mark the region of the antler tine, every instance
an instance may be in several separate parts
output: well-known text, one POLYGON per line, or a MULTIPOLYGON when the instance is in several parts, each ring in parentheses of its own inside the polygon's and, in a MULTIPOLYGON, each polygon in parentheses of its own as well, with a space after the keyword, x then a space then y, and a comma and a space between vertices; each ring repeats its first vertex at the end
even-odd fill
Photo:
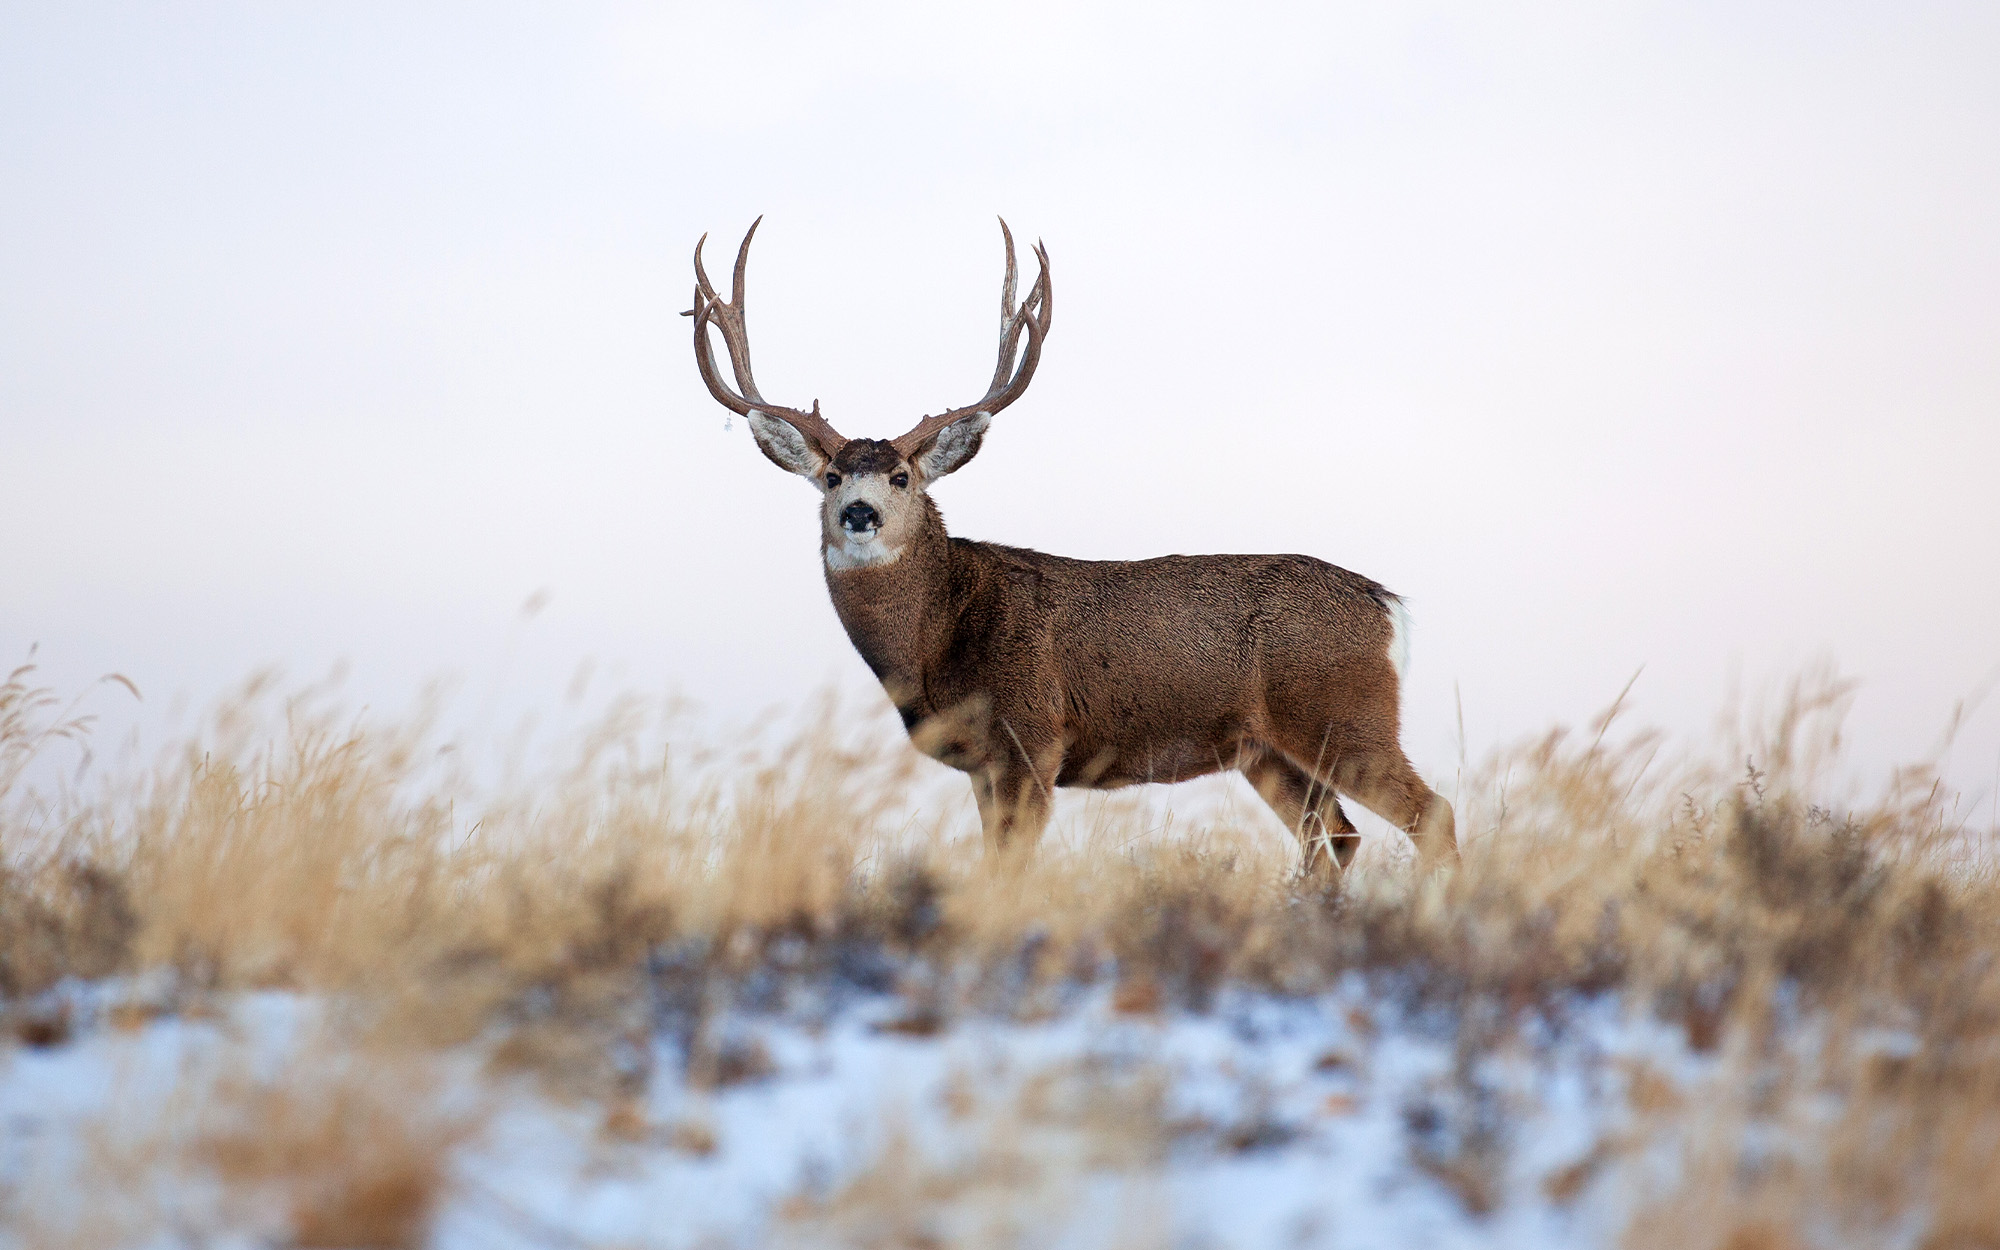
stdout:
POLYGON ((1045 245, 1038 239, 1035 247, 1039 268, 1039 320, 1041 332, 1045 337, 1052 325, 1052 286, 1049 280, 1049 259, 1045 245))
POLYGON ((742 318, 745 290, 745 276, 749 248, 762 219, 762 214, 754 221, 740 244, 732 275, 732 304, 739 320, 742 318))
MULTIPOLYGON (((693 254, 696 279, 692 308, 681 315, 694 318, 694 346, 698 370, 714 398, 735 413, 746 416, 751 410, 751 404, 742 396, 730 391, 721 381, 713 356, 713 345, 706 331, 717 310, 718 300, 708 279, 702 263, 702 250, 707 237, 704 233, 693 254)), ((729 344, 725 329, 725 343, 730 347, 733 366, 735 362, 735 345, 729 344)))
POLYGON ((786 421, 830 457, 847 441, 820 416, 817 400, 811 413, 771 404, 762 398, 752 375, 749 345, 744 317, 745 275, 750 244, 762 219, 761 215, 751 226, 739 247, 732 277, 732 299, 726 302, 720 299, 706 273, 701 254, 708 235, 703 235, 694 252, 696 283, 692 308, 681 315, 694 317, 694 344, 698 369, 713 397, 732 411, 747 416, 755 412, 786 421), (739 391, 732 392, 722 380, 706 329, 712 324, 721 332, 739 391))
POLYGON ((1005 247, 1006 261, 1000 307, 1001 325, 999 357, 993 379, 989 387, 989 394, 1003 386, 1013 362, 1020 324, 1016 314, 1014 302, 1017 280, 1017 268, 1015 250, 1011 232, 1004 219, 999 217, 1005 247))
POLYGON ((1014 302, 1017 279, 1016 257, 1010 230, 1001 218, 1006 257, 1001 304, 1001 327, 998 358, 993 379, 985 396, 973 404, 924 417, 913 429, 890 441, 904 455, 911 455, 938 431, 977 412, 995 414, 1021 397, 1033 377, 1050 323, 1052 292, 1049 260, 1045 247, 1038 241, 1034 247, 1040 270, 1027 298, 1017 307, 1014 302), (1024 349, 1019 342, 1025 330, 1028 339, 1024 349))

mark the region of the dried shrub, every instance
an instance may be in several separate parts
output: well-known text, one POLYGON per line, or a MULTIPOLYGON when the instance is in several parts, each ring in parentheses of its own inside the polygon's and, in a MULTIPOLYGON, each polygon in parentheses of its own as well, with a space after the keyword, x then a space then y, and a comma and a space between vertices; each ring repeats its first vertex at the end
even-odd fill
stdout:
POLYGON ((212 1169, 240 1198, 275 1195, 285 1215, 290 1244, 301 1248, 411 1250, 425 1243, 433 1213, 448 1188, 450 1151, 469 1132, 469 1126, 429 1110, 427 1094, 403 1073, 341 1059, 333 1072, 289 1071, 278 1081, 221 1085, 190 1148, 187 1162, 212 1169))
POLYGON ((470 1100, 446 1092, 435 1067, 423 1056, 374 1050, 342 1032, 314 1030, 287 1054, 233 1050, 212 1064, 184 1064, 174 1084, 124 1089, 82 1132, 81 1158, 59 1152, 39 1161, 42 1169, 10 1204, 9 1219, 29 1244, 63 1245, 76 1250, 147 1243, 168 1229, 188 1244, 243 1240, 299 1247, 409 1250, 426 1244, 434 1215, 453 1189, 452 1154, 479 1130, 480 1112, 470 1100))
POLYGON ((0 999, 38 994, 67 976, 93 980, 125 969, 139 921, 122 877, 100 866, 86 863, 47 866, 38 871, 21 872, 0 864, 0 999))

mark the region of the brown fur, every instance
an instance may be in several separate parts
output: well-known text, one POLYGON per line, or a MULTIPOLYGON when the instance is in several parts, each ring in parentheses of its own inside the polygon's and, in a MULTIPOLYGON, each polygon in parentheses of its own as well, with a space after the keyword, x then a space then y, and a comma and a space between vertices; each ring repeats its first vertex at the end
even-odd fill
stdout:
POLYGON ((859 475, 869 473, 888 474, 894 472, 902 463, 902 458, 891 443, 885 440, 857 439, 846 441, 832 461, 832 467, 845 475, 859 475))
MULTIPOLYGON (((1343 791, 1413 835, 1425 859, 1456 858, 1449 805, 1425 787, 1399 748, 1399 678, 1390 659, 1389 591, 1367 578, 1302 555, 1170 556, 1142 561, 1086 561, 950 537, 929 495, 912 492, 922 514, 894 564, 826 572, 831 598, 852 642, 889 693, 919 749, 971 775, 990 846, 998 852, 1033 843, 1047 820, 1052 789, 1177 781, 1229 769, 1241 770, 1300 837, 1309 867, 1330 870, 1350 860, 1358 838, 1333 795, 1343 791)), ((832 460, 844 472, 910 470, 907 462, 877 465, 880 445, 852 439, 832 460)))

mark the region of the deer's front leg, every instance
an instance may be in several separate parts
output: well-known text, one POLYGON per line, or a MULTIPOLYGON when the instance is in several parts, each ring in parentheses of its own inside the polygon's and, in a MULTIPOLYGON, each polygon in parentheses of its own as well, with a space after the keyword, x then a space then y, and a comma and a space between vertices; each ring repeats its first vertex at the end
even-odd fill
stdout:
MULTIPOLYGON (((971 774, 989 858, 1022 861, 1032 854, 1050 818, 1052 803, 1051 787, 1061 765, 1060 751, 1044 751, 1031 758, 1025 750, 1016 748, 971 774)), ((1014 749, 1015 744, 1008 742, 1002 746, 1014 749)))

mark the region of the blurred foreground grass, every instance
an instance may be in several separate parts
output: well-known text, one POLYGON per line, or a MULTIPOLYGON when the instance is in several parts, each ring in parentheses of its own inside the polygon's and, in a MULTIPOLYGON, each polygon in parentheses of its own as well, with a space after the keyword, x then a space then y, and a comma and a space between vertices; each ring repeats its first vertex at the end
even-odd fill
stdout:
MULTIPOLYGON (((927 1036, 968 1012, 1046 1017, 1098 983, 1129 1013, 1202 1011, 1225 986, 1308 996, 1351 974, 1449 1021, 1467 1058, 1561 1019, 1580 998, 1611 994, 1674 1025, 1725 1074, 1697 1098, 1655 1091, 1647 1117, 1697 1125, 1675 1189, 1639 1211, 1629 1244, 1738 1250, 1863 1243, 1917 1226, 1924 1250, 2000 1244, 2000 902, 1991 831, 1967 828, 1926 769, 1899 772, 1866 801, 1831 795, 1846 690, 1828 675, 1800 680, 1772 714, 1730 739, 1687 751, 1603 721, 1506 751, 1457 780, 1463 865, 1449 876, 1417 878, 1396 847, 1372 843, 1337 890, 1294 879, 1292 845, 1257 809, 1160 834, 1112 804, 1075 839, 1055 839, 1019 874, 989 872, 971 838, 922 799, 935 777, 884 720, 859 733, 830 711, 770 751, 642 742, 632 720, 611 717, 566 771, 467 808, 422 725, 372 726, 296 701, 226 707, 195 743, 123 784, 53 803, 20 788, 23 762, 78 729, 23 669, 0 690, 0 1010, 17 1044, 61 1045, 71 1025, 47 990, 70 977, 135 985, 126 1016, 194 1012, 232 990, 293 989, 339 1005, 346 1048, 373 1056, 365 1076, 336 1056, 282 1080, 243 1081, 180 1143, 228 1175, 298 1179, 293 1201, 296 1244, 416 1244, 441 1177, 437 1152, 469 1129, 409 1092, 425 1056, 474 1037, 492 1040, 491 1063, 535 1074, 565 1098, 602 1101, 612 1131, 624 1101, 655 1078, 719 1086, 754 1075, 760 1059, 711 1026, 724 1012, 869 994, 900 996, 900 1029, 927 1036), (1805 1161, 1757 1145, 1785 1125, 1821 1140, 1805 1161), (686 1070, 655 1073, 644 1038, 675 1036, 686 1070)), ((1477 1210, 1484 1162, 1475 1143, 1426 1165, 1477 1210)), ((1550 1193, 1646 1143, 1643 1128, 1602 1145, 1550 1193)))

